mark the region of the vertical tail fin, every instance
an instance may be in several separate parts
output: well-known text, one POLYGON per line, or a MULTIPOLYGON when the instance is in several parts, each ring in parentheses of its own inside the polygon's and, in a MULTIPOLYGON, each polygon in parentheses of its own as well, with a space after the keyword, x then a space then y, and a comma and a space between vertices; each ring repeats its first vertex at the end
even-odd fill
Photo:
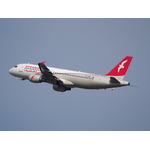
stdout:
POLYGON ((127 56, 118 64, 107 74, 104 76, 114 76, 120 79, 123 79, 126 73, 131 62, 133 57, 129 56, 127 56))

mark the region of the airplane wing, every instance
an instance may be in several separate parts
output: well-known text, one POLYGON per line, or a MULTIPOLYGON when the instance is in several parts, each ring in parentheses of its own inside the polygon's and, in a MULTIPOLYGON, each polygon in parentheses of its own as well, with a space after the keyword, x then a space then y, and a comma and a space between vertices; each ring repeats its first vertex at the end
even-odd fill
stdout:
POLYGON ((56 84, 63 84, 63 82, 55 76, 53 74, 46 66, 44 63, 46 62, 41 62, 43 63, 38 63, 38 65, 42 74, 42 77, 47 81, 52 82, 56 84))

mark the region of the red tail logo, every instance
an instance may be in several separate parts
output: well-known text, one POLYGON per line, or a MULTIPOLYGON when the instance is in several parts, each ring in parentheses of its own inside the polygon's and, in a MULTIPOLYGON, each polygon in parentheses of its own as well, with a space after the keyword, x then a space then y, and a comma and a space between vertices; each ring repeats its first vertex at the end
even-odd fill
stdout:
POLYGON ((107 74, 105 75, 108 76, 124 76, 126 73, 131 62, 133 57, 129 56, 127 56, 115 67, 107 74))
POLYGON ((118 74, 120 71, 120 69, 124 68, 124 64, 129 60, 126 60, 122 62, 120 66, 119 64, 118 70, 118 74))

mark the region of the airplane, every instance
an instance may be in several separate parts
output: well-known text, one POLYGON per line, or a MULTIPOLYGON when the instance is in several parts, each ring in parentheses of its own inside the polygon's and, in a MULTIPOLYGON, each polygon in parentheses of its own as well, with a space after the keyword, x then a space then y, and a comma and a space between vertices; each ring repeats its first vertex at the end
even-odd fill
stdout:
POLYGON ((113 88, 111 89, 118 87, 126 86, 130 85, 130 82, 123 80, 126 73, 131 62, 133 57, 129 56, 126 56, 123 60, 114 67, 111 71, 104 75, 100 75, 89 73, 77 71, 56 68, 50 67, 45 66, 45 61, 40 63, 37 64, 39 65, 29 64, 19 64, 15 66, 9 70, 9 73, 19 79, 24 80, 26 79, 34 83, 40 83, 44 82, 52 84, 55 91, 63 92, 71 90, 73 88, 94 89, 102 89, 113 88))

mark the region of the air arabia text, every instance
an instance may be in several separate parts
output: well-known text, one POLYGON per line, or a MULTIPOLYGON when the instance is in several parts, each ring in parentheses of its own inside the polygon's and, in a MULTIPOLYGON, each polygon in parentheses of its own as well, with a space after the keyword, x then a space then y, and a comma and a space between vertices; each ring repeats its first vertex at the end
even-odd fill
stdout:
POLYGON ((41 74, 41 72, 39 68, 39 67, 30 66, 26 66, 24 69, 24 71, 29 72, 31 72, 41 74))

